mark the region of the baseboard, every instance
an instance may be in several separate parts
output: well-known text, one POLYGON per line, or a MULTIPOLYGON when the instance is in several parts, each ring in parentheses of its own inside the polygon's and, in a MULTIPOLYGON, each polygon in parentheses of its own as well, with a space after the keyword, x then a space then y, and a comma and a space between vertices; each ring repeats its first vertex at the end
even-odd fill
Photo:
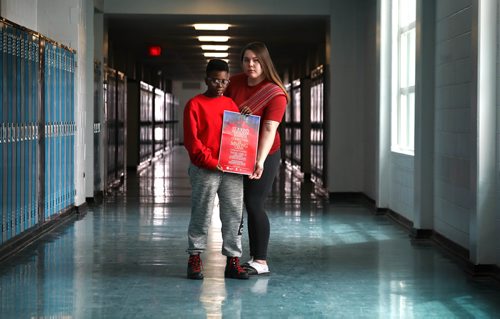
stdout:
POLYGON ((470 259, 469 250, 462 246, 452 241, 446 237, 435 231, 433 231, 431 238, 435 243, 456 257, 468 263, 470 263, 470 259))
POLYGON ((422 240, 431 239, 431 238, 433 235, 434 231, 431 229, 419 229, 412 227, 411 226, 410 233, 410 237, 414 240, 422 240))
POLYGON ((429 229, 417 229, 413 227, 413 222, 412 222, 400 214, 389 209, 386 209, 387 213, 386 214, 391 220, 401 225, 407 229, 412 240, 417 240, 414 242, 424 241, 431 242, 451 257, 455 259, 467 274, 476 277, 490 277, 500 282, 500 267, 493 264, 473 264, 470 260, 470 254, 468 249, 454 242, 436 231, 429 229))
POLYGON ((375 215, 386 215, 388 213, 389 209, 387 208, 376 207, 374 211, 375 215))
POLYGON ((86 199, 86 203, 91 206, 95 206, 101 204, 103 201, 104 195, 102 191, 97 191, 99 192, 95 192, 94 197, 87 197, 86 199))
POLYGON ((491 277, 498 281, 500 281, 500 269, 497 265, 489 264, 484 264, 474 265, 472 264, 467 268, 467 272, 471 275, 475 277, 491 277))
POLYGON ((413 222, 400 214, 393 211, 394 210, 388 209, 387 208, 386 215, 386 216, 397 223, 401 226, 403 226, 406 230, 410 232, 413 227, 413 222))

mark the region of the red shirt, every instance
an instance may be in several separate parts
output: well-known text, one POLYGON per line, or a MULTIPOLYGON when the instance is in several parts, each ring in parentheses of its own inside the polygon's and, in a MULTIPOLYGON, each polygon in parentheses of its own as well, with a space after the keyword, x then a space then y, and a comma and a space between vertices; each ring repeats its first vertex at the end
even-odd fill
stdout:
MULTIPOLYGON (((255 86, 249 86, 247 82, 247 76, 243 73, 234 75, 230 79, 230 83, 225 92, 225 95, 231 97, 238 106, 239 106, 259 90, 265 84, 270 82, 268 81, 263 81, 255 86)), ((255 113, 253 114, 261 116, 261 130, 264 121, 269 120, 280 122, 282 121, 287 105, 287 100, 284 92, 283 95, 279 95, 275 97, 266 105, 255 113)), ((269 155, 280 149, 280 135, 276 133, 274 142, 272 146, 269 155)))
POLYGON ((237 107, 233 100, 225 96, 215 97, 208 97, 202 94, 199 94, 188 101, 185 107, 183 124, 184 134, 184 145, 188 152, 192 163, 198 167, 215 170, 218 163, 220 144, 223 122, 223 116, 224 110, 239 112, 237 107))

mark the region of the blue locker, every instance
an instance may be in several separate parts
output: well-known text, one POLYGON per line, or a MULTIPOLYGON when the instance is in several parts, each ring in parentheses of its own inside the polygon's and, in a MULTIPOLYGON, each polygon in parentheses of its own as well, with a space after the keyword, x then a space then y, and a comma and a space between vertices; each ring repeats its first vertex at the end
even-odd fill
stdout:
POLYGON ((52 57, 51 68, 51 98, 50 103, 46 106, 50 111, 49 122, 51 127, 50 150, 49 154, 50 162, 50 207, 47 218, 50 218, 54 214, 55 208, 55 203, 56 185, 55 174, 54 170, 56 166, 56 144, 55 107, 56 102, 58 97, 57 92, 58 92, 57 87, 58 84, 57 79, 57 69, 56 46, 52 45, 51 53, 52 57))
POLYGON ((74 106, 75 72, 75 55, 76 54, 72 53, 71 57, 70 70, 71 68, 70 77, 70 108, 69 112, 70 116, 70 120, 72 124, 72 132, 70 136, 70 168, 71 194, 70 203, 74 205, 74 198, 76 194, 75 188, 74 169, 74 137, 76 130, 76 126, 74 116, 74 106))
POLYGON ((60 65, 61 69, 60 75, 61 99, 61 103, 59 113, 59 117, 58 121, 60 128, 60 151, 61 155, 59 159, 61 169, 59 173, 60 177, 59 200, 61 209, 66 208, 67 204, 65 200, 66 188, 66 160, 65 156, 67 155, 66 148, 64 129, 64 115, 66 104, 66 99, 65 88, 66 84, 65 69, 65 54, 66 50, 60 48, 60 57, 61 61, 60 65))
POLYGON ((37 38, 32 47, 32 52, 33 56, 32 65, 33 74, 32 91, 33 92, 32 99, 33 114, 32 118, 33 128, 33 137, 32 142, 33 158, 32 165, 33 173, 32 194, 31 227, 38 223, 38 190, 39 180, 38 182, 39 171, 38 160, 39 150, 37 146, 38 142, 38 109, 39 105, 38 96, 38 91, 41 89, 38 84, 38 79, 40 74, 39 55, 40 54, 39 49, 40 49, 39 38, 37 38))
POLYGON ((60 71, 60 86, 60 103, 58 111, 58 119, 57 121, 60 128, 60 133, 58 138, 59 142, 59 150, 60 156, 58 157, 59 165, 60 169, 58 173, 60 182, 58 189, 58 193, 59 209, 66 208, 66 204, 64 198, 66 186, 66 164, 65 155, 67 155, 65 145, 65 138, 63 129, 64 115, 64 110, 66 106, 65 85, 65 50, 59 47, 60 71))
POLYGON ((44 102, 45 108, 45 174, 44 189, 45 187, 44 216, 46 219, 49 213, 51 193, 50 182, 50 150, 51 146, 50 121, 50 105, 52 89, 51 88, 51 77, 52 69, 51 65, 52 63, 51 48, 51 44, 45 41, 45 67, 44 79, 45 87, 45 100, 44 102))
POLYGON ((7 162, 6 160, 7 168, 7 189, 6 196, 7 194, 6 203, 7 208, 6 211, 6 224, 7 240, 12 237, 12 211, 13 205, 12 201, 13 191, 13 180, 12 167, 14 151, 15 150, 12 138, 13 108, 13 85, 14 81, 13 72, 13 56, 14 52, 12 34, 12 27, 6 27, 7 37, 7 68, 6 72, 7 100, 6 106, 7 112, 7 162))
POLYGON ((49 77, 49 84, 48 89, 50 90, 48 103, 45 106, 46 118, 49 128, 49 135, 46 154, 47 152, 48 159, 47 163, 48 167, 45 178, 48 180, 48 203, 49 201, 48 209, 46 213, 46 218, 48 218, 52 215, 54 204, 53 196, 54 192, 53 168, 54 154, 54 139, 53 110, 54 112, 53 105, 56 97, 55 92, 56 92, 55 88, 56 84, 55 79, 55 56, 54 51, 55 49, 52 44, 50 44, 49 55, 50 59, 49 70, 50 70, 49 77))
MULTIPOLYGON (((4 196, 4 171, 5 167, 4 154, 4 147, 6 143, 4 141, 5 128, 4 124, 4 106, 0 111, 0 245, 4 242, 3 234, 4 224, 4 213, 5 209, 4 205, 5 201, 4 196)), ((3 24, 0 28, 0 88, 0 103, 5 106, 3 93, 4 85, 3 79, 4 77, 4 66, 3 68, 4 60, 4 29, 3 24)))
POLYGON ((15 46, 15 75, 16 79, 15 92, 15 101, 14 105, 15 109, 15 116, 14 120, 15 126, 15 157, 14 161, 15 173, 15 194, 14 199, 15 207, 14 214, 15 212, 15 217, 13 221, 15 224, 15 235, 20 234, 21 214, 21 184, 22 180, 21 171, 21 150, 22 148, 19 131, 21 122, 21 84, 22 86, 21 77, 21 54, 20 31, 14 28, 15 46))
POLYGON ((38 160, 32 156, 34 156, 33 147, 32 149, 33 140, 32 131, 34 123, 33 118, 33 100, 32 98, 35 93, 33 90, 33 81, 34 83, 32 63, 33 58, 32 51, 33 41, 28 40, 28 44, 27 73, 29 78, 27 86, 27 101, 28 105, 27 120, 27 147, 28 159, 26 167, 28 173, 27 184, 26 186, 27 190, 27 210, 26 227, 29 228, 32 226, 31 221, 33 205, 32 199, 32 185, 37 182, 34 177, 34 173, 32 167, 32 163, 38 160))
POLYGON ((66 49, 63 53, 63 90, 64 104, 62 110, 61 122, 64 127, 62 137, 64 154, 63 161, 64 170, 63 171, 63 187, 62 191, 63 207, 67 207, 70 206, 69 197, 70 190, 69 189, 70 182, 69 179, 69 164, 68 160, 69 150, 68 135, 66 130, 67 126, 67 117, 69 105, 68 95, 69 65, 69 53, 66 49))
POLYGON ((74 204, 74 198, 76 194, 75 188, 74 171, 74 138, 76 126, 74 116, 74 89, 75 67, 75 53, 71 52, 69 55, 69 59, 68 72, 69 79, 68 83, 70 83, 68 93, 68 101, 69 103, 67 111, 67 120, 71 125, 71 133, 68 138, 68 144, 70 156, 68 161, 69 179, 69 186, 68 184, 69 192, 69 204, 72 205, 74 204))
MULTIPOLYGON (((65 155, 62 159, 62 164, 63 168, 62 173, 63 174, 62 193, 63 207, 69 207, 69 192, 70 194, 69 185, 68 157, 69 153, 68 135, 65 128, 62 135, 62 144, 63 152, 65 155)), ((67 119, 67 108, 69 107, 68 94, 68 82, 69 78, 68 73, 69 69, 68 65, 69 63, 69 53, 65 49, 62 53, 63 59, 63 79, 62 77, 63 105, 61 111, 61 121, 66 127, 67 119)))
POLYGON ((61 49, 59 47, 55 47, 55 99, 53 105, 53 123, 55 130, 54 141, 53 166, 52 175, 54 179, 53 188, 53 192, 54 208, 51 215, 55 214, 60 210, 59 201, 59 193, 61 185, 60 180, 60 172, 62 168, 60 165, 60 147, 59 120, 61 104, 61 65, 60 53, 61 49))
POLYGON ((30 85, 29 80, 30 80, 29 73, 29 59, 28 61, 29 53, 28 38, 29 34, 25 31, 22 38, 22 72, 23 76, 22 95, 22 102, 23 106, 22 113, 22 127, 21 131, 22 145, 22 170, 23 174, 22 178, 23 182, 22 187, 22 215, 21 232, 27 229, 29 210, 29 156, 29 145, 27 131, 29 123, 29 112, 30 108, 29 89, 30 85))

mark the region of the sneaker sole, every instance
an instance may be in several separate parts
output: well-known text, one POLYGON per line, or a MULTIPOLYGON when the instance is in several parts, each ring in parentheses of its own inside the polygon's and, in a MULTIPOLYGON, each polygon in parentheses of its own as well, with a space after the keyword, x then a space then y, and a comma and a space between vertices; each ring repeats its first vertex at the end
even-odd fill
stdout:
POLYGON ((226 275, 226 273, 224 277, 226 278, 233 279, 247 280, 249 279, 249 275, 248 277, 241 277, 226 275))
POLYGON ((248 267, 245 267, 245 271, 246 269, 249 276, 267 276, 271 274, 271 272, 270 271, 259 273, 258 274, 257 270, 250 266, 246 266, 248 267))

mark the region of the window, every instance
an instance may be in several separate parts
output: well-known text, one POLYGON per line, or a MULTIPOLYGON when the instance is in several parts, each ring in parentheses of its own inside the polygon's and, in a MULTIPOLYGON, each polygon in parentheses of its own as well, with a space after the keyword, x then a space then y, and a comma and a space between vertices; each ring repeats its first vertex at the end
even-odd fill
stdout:
POLYGON ((391 151, 414 155, 415 94, 415 77, 416 27, 416 0, 393 0, 393 45, 392 54, 393 58, 392 77, 392 132, 391 151))

